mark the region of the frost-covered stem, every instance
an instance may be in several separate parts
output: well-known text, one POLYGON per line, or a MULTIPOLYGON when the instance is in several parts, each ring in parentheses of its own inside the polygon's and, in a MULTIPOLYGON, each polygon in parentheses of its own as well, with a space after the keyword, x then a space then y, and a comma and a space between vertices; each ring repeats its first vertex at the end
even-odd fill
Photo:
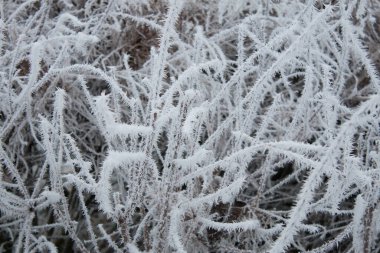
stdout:
POLYGON ((152 73, 151 77, 152 87, 149 103, 150 103, 150 113, 151 111, 150 120, 150 125, 153 126, 154 114, 156 112, 158 99, 161 91, 162 85, 162 80, 165 76, 166 60, 168 56, 168 50, 172 44, 173 33, 175 35, 175 23, 181 11, 182 7, 182 0, 176 1, 170 1, 171 4, 167 13, 165 23, 162 31, 158 53, 154 58, 154 62, 152 68, 152 73))
POLYGON ((122 249, 121 251, 120 249, 114 242, 110 236, 104 229, 103 226, 103 224, 99 224, 98 227, 100 231, 103 235, 104 237, 107 241, 109 245, 110 246, 111 246, 114 251, 119 253, 123 253, 122 249))
POLYGON ((82 210, 82 214, 84 215, 85 219, 85 221, 88 233, 90 237, 92 245, 93 245, 95 252, 100 253, 99 248, 97 243, 95 234, 93 229, 92 226, 91 220, 89 215, 88 210, 85 203, 82 189, 78 188, 78 196, 82 210))

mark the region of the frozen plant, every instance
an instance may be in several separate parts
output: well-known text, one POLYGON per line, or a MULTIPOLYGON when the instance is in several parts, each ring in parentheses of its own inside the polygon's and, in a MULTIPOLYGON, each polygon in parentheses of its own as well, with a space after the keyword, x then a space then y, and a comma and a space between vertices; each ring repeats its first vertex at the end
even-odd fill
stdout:
POLYGON ((379 132, 380 80, 377 73, 379 66, 379 2, 370 0, 236 0, 179 0, 159 1, 85 0, 0 1, 0 159, 0 251, 11 252, 279 252, 380 252, 380 143, 379 132))

